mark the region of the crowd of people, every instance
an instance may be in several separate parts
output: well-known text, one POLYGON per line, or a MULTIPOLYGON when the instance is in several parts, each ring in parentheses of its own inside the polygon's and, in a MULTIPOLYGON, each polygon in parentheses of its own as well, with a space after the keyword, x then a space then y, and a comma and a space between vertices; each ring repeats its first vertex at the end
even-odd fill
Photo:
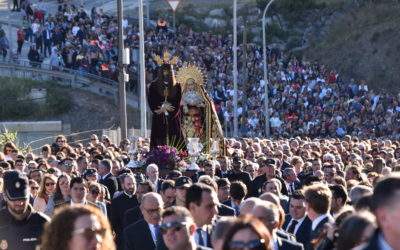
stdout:
POLYGON ((88 144, 68 142, 65 136, 59 135, 52 145, 43 145, 40 154, 23 153, 11 142, 6 143, 0 156, 0 245, 2 249, 88 249, 185 250, 189 249, 258 250, 309 249, 329 250, 372 249, 376 250, 400 249, 398 224, 400 201, 400 142, 395 140, 371 139, 366 140, 347 135, 342 139, 324 139, 296 138, 277 140, 255 138, 249 139, 225 139, 226 155, 215 156, 203 155, 196 160, 200 170, 189 170, 187 159, 180 159, 173 169, 148 162, 146 158, 150 145, 147 139, 139 138, 134 141, 124 140, 117 146, 105 136, 92 135, 88 144))
MULTIPOLYGON (((343 81, 338 73, 318 64, 300 60, 276 49, 269 49, 268 54, 269 82, 269 107, 271 134, 276 137, 291 137, 299 135, 306 135, 310 137, 342 137, 347 134, 364 138, 375 138, 382 137, 398 139, 400 123, 400 96, 393 93, 377 93, 369 89, 365 81, 343 81)), ((26 24, 18 33, 18 51, 20 52, 25 40, 31 41, 28 56, 34 66, 40 65, 44 57, 50 57, 50 64, 53 69, 68 68, 98 75, 116 80, 118 75, 117 63, 118 49, 116 17, 106 14, 99 8, 93 8, 89 14, 83 9, 70 4, 61 4, 56 13, 45 13, 39 5, 24 1, 22 7, 26 24)), ((154 28, 148 27, 145 38, 146 68, 150 82, 157 65, 151 58, 156 54, 160 55, 166 49, 180 58, 181 62, 192 62, 205 70, 207 79, 207 90, 213 99, 226 133, 231 135, 233 131, 233 112, 232 37, 214 34, 210 32, 196 32, 183 24, 175 30, 167 28, 167 22, 154 28)), ((261 48, 257 45, 249 43, 238 47, 239 78, 238 93, 238 101, 239 133, 244 136, 265 136, 265 97, 261 48)), ((131 64, 127 67, 130 78, 129 89, 137 90, 138 55, 139 39, 137 25, 124 19, 125 45, 131 49, 131 64)))

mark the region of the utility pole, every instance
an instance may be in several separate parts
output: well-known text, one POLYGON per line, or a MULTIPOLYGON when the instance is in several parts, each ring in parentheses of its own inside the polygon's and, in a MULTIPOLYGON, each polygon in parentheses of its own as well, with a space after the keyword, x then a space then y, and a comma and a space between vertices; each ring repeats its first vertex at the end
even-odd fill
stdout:
POLYGON ((263 12, 262 22, 263 42, 263 69, 264 73, 265 95, 265 128, 266 138, 270 137, 270 129, 269 122, 270 118, 269 113, 269 98, 268 83, 269 85, 268 78, 267 60, 266 51, 266 30, 265 32, 266 26, 266 14, 271 5, 274 1, 275 0, 270 0, 270 1, 266 6, 263 12))
POLYGON ((7 1, 8 13, 8 24, 9 42, 8 40, 9 48, 9 57, 10 61, 12 60, 13 40, 12 42, 13 37, 11 25, 11 0, 9 0, 7 1))
POLYGON ((146 96, 145 63, 145 55, 144 50, 145 52, 144 39, 145 33, 144 33, 143 10, 143 0, 139 0, 139 34, 140 32, 139 39, 139 47, 140 45, 139 51, 140 57, 139 55, 140 75, 140 104, 141 126, 141 136, 145 138, 147 138, 147 117, 146 112, 147 114, 146 108, 147 100, 146 96))
POLYGON ((126 81, 125 77, 126 77, 124 62, 125 53, 124 48, 123 25, 123 5, 122 0, 117 0, 118 24, 118 46, 119 50, 118 54, 119 84, 119 110, 121 134, 121 140, 127 139, 127 120, 126 99, 126 81))
POLYGON ((146 24, 147 28, 149 27, 150 23, 150 1, 148 0, 146 0, 146 13, 147 19, 146 24))
POLYGON ((238 137, 238 115, 237 111, 238 107, 238 96, 237 75, 237 0, 233 0, 233 48, 232 46, 233 54, 233 74, 234 90, 233 103, 234 107, 233 111, 234 113, 234 131, 233 135, 234 137, 238 137))

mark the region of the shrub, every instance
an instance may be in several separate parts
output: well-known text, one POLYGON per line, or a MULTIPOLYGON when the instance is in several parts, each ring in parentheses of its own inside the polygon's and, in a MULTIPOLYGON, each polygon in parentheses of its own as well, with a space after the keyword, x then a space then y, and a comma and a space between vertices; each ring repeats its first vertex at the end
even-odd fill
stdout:
POLYGON ((29 119, 38 120, 50 116, 62 114, 69 111, 71 104, 70 96, 66 88, 63 88, 48 82, 41 83, 30 80, 17 79, 13 78, 5 78, 3 76, 0 80, 0 120, 16 120, 29 119), (35 101, 29 98, 29 94, 32 88, 45 88, 47 91, 46 102, 42 104, 35 101))

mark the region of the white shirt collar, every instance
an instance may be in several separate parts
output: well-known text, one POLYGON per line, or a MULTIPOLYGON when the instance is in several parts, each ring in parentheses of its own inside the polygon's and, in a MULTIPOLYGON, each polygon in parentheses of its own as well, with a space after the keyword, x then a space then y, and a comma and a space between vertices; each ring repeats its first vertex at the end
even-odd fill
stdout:
POLYGON ((329 217, 329 214, 323 214, 321 215, 314 220, 312 222, 312 230, 315 230, 319 223, 327 217, 329 217))
MULTIPOLYGON (((293 233, 296 234, 298 229, 301 225, 307 215, 305 214, 303 217, 297 220, 296 219, 297 223, 295 227, 295 229, 293 233)), ((287 227, 287 231, 288 230, 290 226, 293 222, 295 219, 292 218, 290 221, 290 222, 287 227)))

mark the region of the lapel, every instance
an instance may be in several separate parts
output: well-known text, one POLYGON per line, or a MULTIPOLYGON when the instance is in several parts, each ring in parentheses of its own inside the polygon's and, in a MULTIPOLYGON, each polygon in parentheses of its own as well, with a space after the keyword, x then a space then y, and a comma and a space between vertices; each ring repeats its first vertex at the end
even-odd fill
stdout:
POLYGON ((145 249, 155 249, 156 247, 153 240, 149 224, 145 221, 143 219, 143 227, 142 225, 143 232, 143 244, 146 246, 145 249))
POLYGON ((307 215, 301 224, 297 232, 296 233, 296 238, 300 240, 300 239, 307 238, 310 233, 311 229, 311 220, 310 220, 307 215))
POLYGON ((367 245, 363 250, 383 250, 380 246, 379 241, 379 237, 380 229, 376 230, 374 234, 370 240, 369 241, 367 245))
POLYGON ((283 244, 282 239, 278 236, 276 236, 276 238, 278 249, 282 249, 283 244))
POLYGON ((329 217, 328 216, 323 219, 323 220, 319 222, 315 229, 311 231, 311 239, 313 239, 317 238, 320 234, 320 233, 323 228, 324 224, 328 222, 329 221, 329 217))

